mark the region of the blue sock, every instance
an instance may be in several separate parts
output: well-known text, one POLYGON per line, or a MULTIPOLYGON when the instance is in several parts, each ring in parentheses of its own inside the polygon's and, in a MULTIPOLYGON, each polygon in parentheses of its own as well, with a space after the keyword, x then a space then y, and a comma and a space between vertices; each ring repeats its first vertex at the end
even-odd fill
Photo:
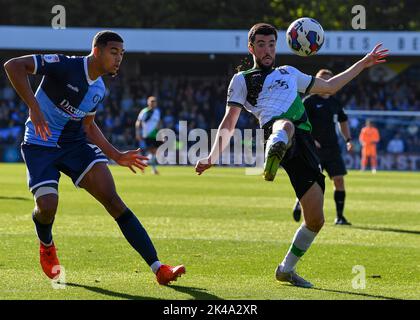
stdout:
POLYGON ((53 221, 49 224, 42 224, 36 219, 34 211, 32 214, 32 218, 35 224, 36 231, 39 239, 44 245, 48 246, 52 244, 52 231, 53 221))
POLYGON ((154 262, 158 261, 157 253, 153 244, 146 231, 140 222, 130 209, 127 208, 125 212, 119 217, 115 219, 119 226, 123 234, 132 247, 140 254, 150 267, 154 262))

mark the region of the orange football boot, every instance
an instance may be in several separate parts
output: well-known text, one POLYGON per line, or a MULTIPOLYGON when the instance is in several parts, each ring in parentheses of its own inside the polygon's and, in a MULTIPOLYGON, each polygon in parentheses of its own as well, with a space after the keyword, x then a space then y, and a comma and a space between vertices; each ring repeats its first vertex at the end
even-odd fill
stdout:
POLYGON ((168 265, 161 265, 156 274, 156 278, 159 284, 162 285, 166 285, 170 283, 172 281, 176 281, 178 277, 179 277, 183 274, 185 274, 186 270, 184 266, 182 265, 177 266, 173 267, 168 265))
POLYGON ((58 278, 60 274, 60 265, 59 261, 57 257, 56 250, 54 243, 50 246, 45 246, 44 244, 40 243, 40 262, 43 270, 46 275, 51 279, 58 279, 58 278))

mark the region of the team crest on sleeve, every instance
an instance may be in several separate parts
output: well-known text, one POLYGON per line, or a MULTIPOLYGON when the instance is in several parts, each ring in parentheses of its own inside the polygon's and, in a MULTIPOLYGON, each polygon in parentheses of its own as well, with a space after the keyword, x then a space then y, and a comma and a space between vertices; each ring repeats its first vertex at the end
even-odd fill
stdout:
POLYGON ((102 100, 102 97, 98 94, 96 94, 93 98, 93 103, 95 103, 95 104, 102 100))
POLYGON ((59 56, 56 54, 45 54, 47 55, 43 55, 43 60, 48 63, 55 63, 60 61, 59 56))
POLYGON ((234 90, 232 89, 234 88, 229 88, 228 91, 227 95, 228 99, 232 96, 234 90))

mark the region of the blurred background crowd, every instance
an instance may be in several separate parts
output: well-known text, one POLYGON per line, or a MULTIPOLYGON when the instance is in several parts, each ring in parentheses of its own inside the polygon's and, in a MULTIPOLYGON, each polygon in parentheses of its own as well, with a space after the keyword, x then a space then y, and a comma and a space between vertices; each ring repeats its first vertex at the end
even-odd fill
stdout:
MULTIPOLYGON (((111 142, 120 147, 136 147, 134 125, 140 110, 146 106, 147 97, 154 94, 158 99, 158 106, 161 112, 161 127, 178 131, 179 121, 188 121, 188 129, 199 128, 206 130, 217 128, 225 110, 226 94, 231 75, 210 77, 161 75, 138 76, 132 77, 127 76, 122 72, 118 77, 105 79, 107 87, 106 97, 99 106, 96 118, 105 135, 111 142)), ((407 111, 420 111, 420 97, 419 82, 411 81, 403 74, 386 83, 373 82, 363 78, 355 80, 336 95, 346 110, 407 111)), ((27 108, 9 84, 5 77, 0 77, 0 144, 20 144, 24 131, 24 126, 28 113, 27 108)), ((420 151, 419 126, 420 122, 418 117, 408 117, 400 118, 396 116, 391 119, 378 116, 371 118, 380 131, 382 138, 378 146, 378 151, 386 151, 392 139, 403 140, 402 147, 394 152, 413 152, 420 151)), ((357 142, 357 137, 366 117, 350 115, 349 121, 353 136, 357 142)), ((257 128, 258 124, 252 115, 243 111, 238 124, 238 128, 257 128)))
MULTIPOLYGON (((119 77, 105 79, 108 91, 97 112, 96 120, 107 138, 120 148, 136 147, 134 124, 141 109, 145 107, 147 97, 154 94, 157 98, 162 117, 162 128, 178 129, 179 121, 188 121, 188 128, 216 129, 224 113, 227 89, 231 76, 236 72, 235 68, 245 56, 234 51, 229 54, 214 54, 211 49, 194 53, 141 50, 135 53, 128 50, 119 77)), ((67 9, 66 26, 75 30, 88 27, 131 30, 194 30, 199 32, 209 30, 247 30, 256 22, 265 21, 284 31, 294 19, 301 16, 315 17, 327 31, 353 33, 352 16, 353 3, 324 0, 301 2, 290 0, 241 0, 223 1, 191 0, 187 1, 173 0, 162 1, 148 0, 103 1, 101 6, 90 0, 83 1, 63 0, 59 3, 67 9)), ((388 1, 386 6, 379 6, 367 0, 361 0, 356 3, 365 7, 369 17, 367 31, 395 32, 394 39, 404 34, 398 41, 399 54, 392 53, 388 62, 383 68, 374 68, 358 77, 336 95, 348 112, 352 135, 356 144, 358 135, 367 118, 371 119, 380 132, 382 138, 377 151, 398 153, 409 152, 420 153, 420 118, 415 114, 420 111, 420 64, 417 50, 419 43, 415 35, 420 29, 420 21, 413 13, 418 6, 418 0, 388 1)), ((17 156, 27 116, 27 108, 9 85, 4 72, 0 69, 0 153, 10 147, 17 156)), ((4 10, 0 11, 0 26, 16 26, 16 30, 25 27, 51 27, 51 8, 56 4, 54 0, 17 2, 13 0, 4 0, 4 10)), ((353 45, 354 35, 340 39, 341 51, 333 55, 323 55, 322 51, 315 56, 306 59, 288 54, 279 55, 276 65, 289 64, 308 74, 314 74, 321 68, 328 68, 337 74, 361 57, 349 52, 347 38, 353 45)), ((20 43, 14 43, 11 47, 3 46, 0 56, 0 66, 10 57, 36 52, 47 53, 44 49, 20 50, 20 43)), ((256 120, 247 112, 243 111, 238 124, 238 128, 258 128, 256 120)), ((86 51, 64 50, 64 54, 86 54, 86 51)), ((31 79, 34 90, 40 77, 31 79)))

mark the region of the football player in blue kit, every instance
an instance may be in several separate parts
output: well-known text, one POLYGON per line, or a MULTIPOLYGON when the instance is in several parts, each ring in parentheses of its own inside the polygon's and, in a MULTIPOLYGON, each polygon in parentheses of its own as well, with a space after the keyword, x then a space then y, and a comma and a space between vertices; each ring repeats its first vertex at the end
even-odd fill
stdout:
POLYGON ((40 263, 45 274, 50 278, 55 279, 59 277, 60 269, 52 234, 52 228, 58 204, 58 186, 61 172, 71 178, 76 187, 83 188, 102 204, 117 223, 126 239, 148 264, 156 275, 159 284, 165 285, 176 279, 186 271, 183 265, 173 267, 160 263, 155 248, 145 229, 134 214, 121 199, 116 191, 113 177, 107 165, 107 157, 136 173, 135 168, 144 170, 147 158, 140 155, 140 149, 121 152, 108 142, 94 120, 98 104, 105 96, 105 87, 101 76, 108 75, 116 76, 124 55, 123 39, 117 33, 107 30, 97 33, 93 39, 91 54, 83 57, 71 57, 59 54, 38 54, 19 57, 10 60, 3 65, 10 81, 21 98, 29 108, 29 116, 26 122, 24 140, 21 146, 22 156, 26 164, 29 189, 33 193, 35 202, 33 218, 40 243, 40 263), (35 95, 28 80, 28 74, 44 75, 35 95))

